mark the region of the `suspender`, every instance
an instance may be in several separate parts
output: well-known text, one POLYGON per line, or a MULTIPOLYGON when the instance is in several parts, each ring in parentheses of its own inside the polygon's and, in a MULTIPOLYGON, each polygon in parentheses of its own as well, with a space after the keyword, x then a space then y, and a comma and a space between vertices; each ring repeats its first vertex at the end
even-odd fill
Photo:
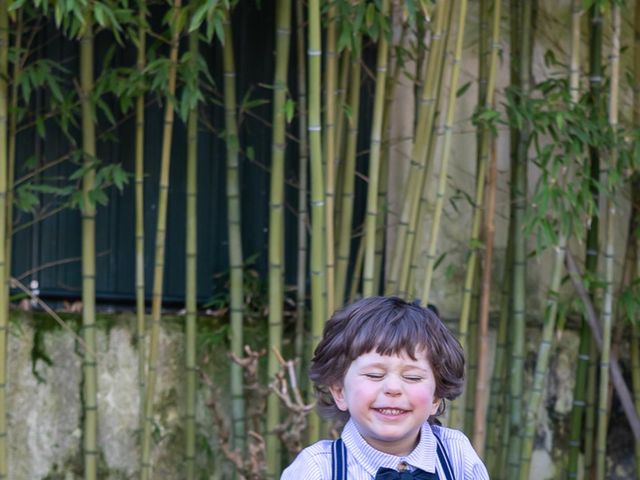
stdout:
MULTIPOLYGON (((332 480, 348 480, 347 475, 347 450, 341 438, 339 438, 332 443, 331 451, 332 455, 332 480)), ((437 443, 436 451, 442 470, 445 480, 455 480, 452 467, 448 456, 446 450, 439 437, 434 433, 437 443)))
POLYGON ((339 438, 333 442, 332 447, 332 480, 347 480, 347 469, 346 460, 347 452, 346 447, 343 442, 341 438, 339 438))

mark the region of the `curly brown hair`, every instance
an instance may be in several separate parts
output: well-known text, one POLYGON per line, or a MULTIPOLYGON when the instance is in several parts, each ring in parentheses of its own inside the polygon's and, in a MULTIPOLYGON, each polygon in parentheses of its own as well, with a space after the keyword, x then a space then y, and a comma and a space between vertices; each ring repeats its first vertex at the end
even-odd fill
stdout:
POLYGON ((436 383, 435 396, 439 399, 454 399, 461 394, 464 381, 464 353, 460 344, 443 323, 435 312, 416 303, 409 303, 398 297, 369 297, 358 301, 334 313, 325 326, 322 339, 315 350, 310 369, 309 375, 315 386, 319 411, 324 417, 346 422, 350 415, 338 409, 330 392, 330 386, 341 385, 350 364, 361 355, 373 351, 382 355, 392 355, 405 353, 415 360, 416 351, 424 350, 433 371, 436 383))

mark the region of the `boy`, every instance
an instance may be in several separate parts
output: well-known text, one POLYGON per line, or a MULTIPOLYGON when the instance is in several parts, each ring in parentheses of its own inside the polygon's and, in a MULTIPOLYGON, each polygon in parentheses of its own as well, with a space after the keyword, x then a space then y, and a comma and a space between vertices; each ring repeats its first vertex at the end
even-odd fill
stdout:
POLYGON ((463 389, 464 357, 462 347, 432 311, 395 297, 370 297, 359 301, 334 314, 325 327, 323 337, 315 351, 310 370, 310 377, 316 388, 319 412, 325 416, 346 422, 340 439, 335 441, 323 440, 303 450, 283 473, 280 480, 306 480, 437 479, 442 480, 489 479, 487 471, 463 433, 433 424, 433 419, 444 412, 444 399, 455 399, 463 389))

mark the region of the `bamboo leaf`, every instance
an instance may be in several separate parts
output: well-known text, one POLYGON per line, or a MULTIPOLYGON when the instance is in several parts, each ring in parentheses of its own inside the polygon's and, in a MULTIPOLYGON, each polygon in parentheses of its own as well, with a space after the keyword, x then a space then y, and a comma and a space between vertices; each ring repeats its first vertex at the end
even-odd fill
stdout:
POLYGON ((461 97, 467 91, 471 85, 471 82, 469 81, 463 85, 457 90, 456 95, 457 98, 461 97))
POLYGON ((290 98, 288 98, 285 103, 285 115, 287 123, 291 122, 294 116, 295 110, 295 102, 290 98))

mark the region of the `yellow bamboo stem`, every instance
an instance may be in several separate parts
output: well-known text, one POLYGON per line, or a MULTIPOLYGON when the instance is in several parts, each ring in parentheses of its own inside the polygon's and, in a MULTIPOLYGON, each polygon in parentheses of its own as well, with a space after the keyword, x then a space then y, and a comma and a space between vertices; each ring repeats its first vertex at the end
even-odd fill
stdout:
MULTIPOLYGON (((363 293, 365 297, 374 295, 374 278, 376 233, 378 210, 378 190, 379 186, 382 127, 384 113, 388 55, 389 46, 385 32, 381 32, 378 47, 376 82, 373 119, 370 144, 369 173, 367 195, 367 206, 364 236, 364 244, 363 293)), ((381 12, 382 17, 389 17, 390 0, 383 0, 381 12)))
POLYGON ((428 304, 436 257, 436 251, 440 221, 444 205, 449 159, 451 155, 452 134, 455 109, 460 71, 461 58, 464 36, 468 0, 460 0, 460 4, 453 60, 445 128, 445 133, 443 149, 443 155, 437 187, 435 211, 431 229, 423 289, 421 299, 424 305, 428 304))
POLYGON ((158 213, 157 219, 151 317, 151 332, 147 368, 147 380, 145 396, 145 419, 142 440, 140 475, 141 480, 147 480, 153 478, 151 460, 151 435, 154 424, 153 415, 159 344, 164 271, 165 247, 171 150, 174 116, 174 106, 173 102, 176 86, 176 75, 180 32, 177 27, 177 22, 181 5, 181 0, 174 0, 172 9, 171 34, 171 40, 169 56, 169 66, 165 108, 159 186, 158 213))

